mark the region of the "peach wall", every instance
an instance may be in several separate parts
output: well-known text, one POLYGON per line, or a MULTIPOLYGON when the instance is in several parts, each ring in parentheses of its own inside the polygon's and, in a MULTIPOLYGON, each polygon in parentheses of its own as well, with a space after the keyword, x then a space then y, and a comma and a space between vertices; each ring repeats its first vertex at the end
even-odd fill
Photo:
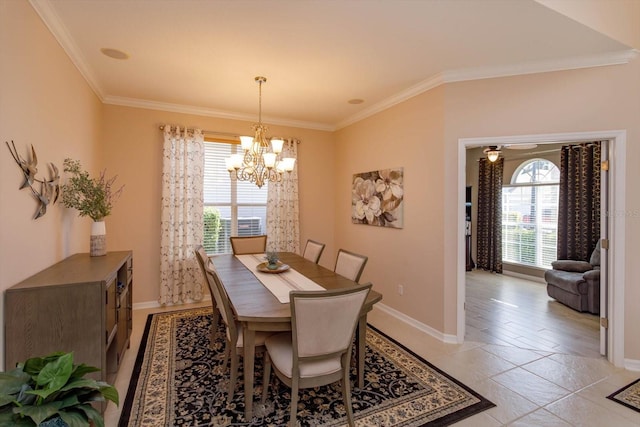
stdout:
POLYGON ((335 192, 336 202, 336 246, 367 255, 369 259, 361 279, 362 283, 371 281, 377 291, 382 293, 384 304, 438 330, 443 331, 443 268, 444 262, 442 249, 443 233, 443 191, 442 178, 444 174, 443 149, 443 88, 437 88, 336 132, 336 159, 337 167, 335 192), (351 223, 351 184, 353 174, 392 167, 404 167, 404 229, 394 229, 351 223), (401 297, 396 291, 399 284, 403 284, 404 292, 401 297))
MULTIPOLYGON (((29 4, 22 1, 0 1, 0 112, 0 201, 0 322, 4 323, 4 290, 24 279, 74 253, 89 251, 90 220, 78 218, 75 211, 64 209, 60 203, 49 206, 45 215, 37 220, 32 219, 38 205, 27 189, 19 190, 23 176, 3 142, 13 140, 20 154, 25 158, 32 143, 38 158, 38 178, 43 178, 47 172, 47 163, 55 163, 63 177, 62 164, 65 157, 77 158, 90 171, 96 171, 98 166, 96 152, 100 138, 101 103, 29 4)), ((0 332, 0 366, 4 366, 4 333, 0 332)))
MULTIPOLYGON (((626 193, 622 195, 626 202, 626 212, 617 214, 626 216, 626 235, 620 237, 625 239, 625 269, 626 281, 623 285, 625 292, 625 358, 640 360, 640 342, 632 326, 640 323, 640 313, 635 306, 640 299, 640 288, 637 284, 634 261, 640 256, 640 249, 633 239, 640 237, 640 195, 635 188, 635 183, 640 180, 640 169, 634 166, 633 159, 640 158, 640 71, 640 59, 636 58, 628 65, 614 66, 447 84, 445 100, 446 128, 445 149, 448 153, 445 169, 456 169, 458 138, 616 130, 627 130, 627 146, 626 193)), ((445 245, 445 271, 456 272, 456 245, 445 245)), ((445 179, 445 194, 456 194, 455 180, 445 179)), ((448 212, 455 212, 457 208, 457 199, 447 199, 444 209, 448 212)), ((448 222, 445 226, 445 233, 453 235, 456 230, 456 224, 448 222)), ((447 317, 445 330, 454 331, 455 318, 447 317)), ((455 289, 455 281, 446 280, 447 295, 455 289)), ((447 307, 455 303, 451 298, 447 303, 447 307)))
MULTIPOLYGON (((383 303, 440 332, 455 335, 457 330, 457 254, 459 244, 453 236, 457 236, 458 214, 463 215, 457 197, 458 139, 463 138, 612 130, 627 130, 627 159, 633 159, 639 156, 640 118, 640 59, 627 65, 605 67, 446 84, 336 132, 336 246, 367 254, 370 258, 361 281, 371 281, 384 296, 383 303), (395 166, 405 166, 405 228, 401 230, 382 229, 350 223, 349 189, 353 173, 395 166), (397 284, 404 284, 404 296, 399 296, 396 291, 397 284)), ((640 172, 631 166, 627 169, 626 208, 628 213, 626 223, 627 236, 640 236, 640 196, 631 189, 640 172)), ((625 290, 625 325, 637 324, 640 318, 631 301, 640 301, 640 290, 634 281, 633 262, 627 262, 625 290)), ((628 326, 625 331, 625 358, 640 360, 640 342, 628 326)), ((625 245, 627 260, 637 259, 640 251, 630 238, 625 245)))
MULTIPOLYGON (((250 133, 252 123, 248 122, 110 105, 104 105, 102 160, 110 173, 118 174, 118 181, 126 185, 122 197, 107 220, 108 250, 120 250, 131 249, 134 253, 134 303, 157 303, 159 292, 160 199, 161 195, 162 145, 163 137, 158 125, 165 123, 216 131, 243 134, 250 133)), ((301 228, 301 244, 310 238, 326 242, 327 246, 321 258, 321 264, 333 267, 334 201, 330 191, 333 187, 333 141, 331 133, 297 128, 269 125, 268 133, 297 138, 303 142, 298 146, 299 185, 301 228)))

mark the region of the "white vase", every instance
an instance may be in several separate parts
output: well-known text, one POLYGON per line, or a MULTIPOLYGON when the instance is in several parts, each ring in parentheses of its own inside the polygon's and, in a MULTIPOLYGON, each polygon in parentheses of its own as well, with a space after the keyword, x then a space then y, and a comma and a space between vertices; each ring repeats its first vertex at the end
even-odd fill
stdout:
POLYGON ((106 247, 106 227, 104 221, 94 221, 92 224, 90 240, 90 256, 103 256, 107 254, 106 247))

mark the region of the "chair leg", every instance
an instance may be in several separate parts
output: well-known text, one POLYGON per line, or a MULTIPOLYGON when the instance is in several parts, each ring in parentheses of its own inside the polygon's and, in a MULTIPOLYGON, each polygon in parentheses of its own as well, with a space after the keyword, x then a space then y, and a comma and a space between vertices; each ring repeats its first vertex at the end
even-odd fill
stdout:
MULTIPOLYGON (((239 365, 237 349, 234 345, 231 351, 231 360, 230 377, 229 388, 228 392, 227 403, 230 403, 234 395, 235 387, 237 381, 238 373, 238 363, 239 365)), ((230 344, 229 347, 232 347, 230 344)))
POLYGON ((290 424, 289 422, 290 427, 296 427, 297 421, 297 412, 298 390, 298 379, 294 377, 292 380, 291 392, 290 413, 290 424))
POLYGON ((214 344, 217 333, 218 325, 220 317, 219 311, 214 306, 213 310, 212 321, 210 336, 210 348, 212 349, 214 348, 214 344))
POLYGON ((265 403, 266 399, 268 395, 268 391, 270 384, 271 367, 271 363, 268 352, 264 352, 264 360, 263 383, 263 390, 261 403, 265 403))
POLYGON ((345 410, 347 414, 347 418, 349 427, 354 427, 354 419, 352 406, 351 399, 351 392, 350 369, 352 351, 348 350, 346 354, 343 354, 341 358, 342 372, 343 373, 341 383, 342 381, 342 385, 343 401, 345 406, 345 410))
POLYGON ((354 427, 354 420, 351 400, 350 387, 349 369, 343 369, 344 372, 342 382, 342 387, 343 399, 347 416, 348 423, 349 427, 354 427))
POLYGON ((224 362, 223 366, 225 369, 228 365, 230 356, 231 343, 228 342, 230 341, 226 341, 225 347, 224 362))

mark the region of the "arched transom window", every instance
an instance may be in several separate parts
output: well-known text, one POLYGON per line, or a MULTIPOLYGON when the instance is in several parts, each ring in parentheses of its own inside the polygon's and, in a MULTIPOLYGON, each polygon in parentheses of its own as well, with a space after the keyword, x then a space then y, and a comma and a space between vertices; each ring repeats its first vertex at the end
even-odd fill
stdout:
POLYGON ((559 184, 560 171, 554 163, 545 159, 532 159, 524 162, 517 168, 512 177, 511 184, 547 183, 559 184))

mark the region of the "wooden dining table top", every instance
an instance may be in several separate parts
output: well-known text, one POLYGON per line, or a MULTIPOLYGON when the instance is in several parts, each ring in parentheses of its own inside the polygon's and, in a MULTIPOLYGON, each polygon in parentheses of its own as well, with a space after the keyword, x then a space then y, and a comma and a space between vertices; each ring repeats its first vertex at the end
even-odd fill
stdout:
MULTIPOLYGON (((291 316, 290 303, 281 303, 260 281, 254 273, 232 254, 224 254, 211 257, 214 263, 216 271, 225 287, 239 322, 291 322, 291 316)), ((326 289, 336 289, 354 287, 357 283, 342 276, 322 266, 312 262, 295 253, 279 252, 280 261, 318 284, 326 289)), ((373 305, 382 299, 382 295, 372 289, 369 294, 364 306, 364 311, 370 311, 373 305)), ((286 271, 278 274, 287 274, 286 271)))

